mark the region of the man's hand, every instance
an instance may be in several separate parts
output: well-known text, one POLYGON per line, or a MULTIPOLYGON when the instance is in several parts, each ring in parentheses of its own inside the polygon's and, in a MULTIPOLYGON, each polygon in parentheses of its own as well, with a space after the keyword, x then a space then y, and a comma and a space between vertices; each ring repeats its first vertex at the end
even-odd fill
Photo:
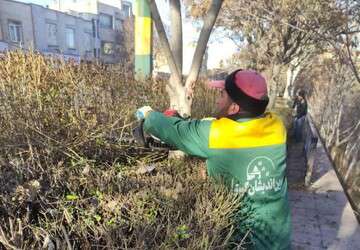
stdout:
POLYGON ((150 112, 154 110, 149 106, 144 106, 138 109, 137 110, 135 114, 135 115, 138 120, 145 119, 150 112))

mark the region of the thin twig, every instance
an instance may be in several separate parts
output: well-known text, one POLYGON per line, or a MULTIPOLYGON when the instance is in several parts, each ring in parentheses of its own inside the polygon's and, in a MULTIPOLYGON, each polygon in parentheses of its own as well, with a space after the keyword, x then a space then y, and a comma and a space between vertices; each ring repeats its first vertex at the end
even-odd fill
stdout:
POLYGON ((64 226, 62 225, 61 224, 61 229, 63 234, 69 250, 72 250, 72 247, 70 243, 68 235, 64 226))

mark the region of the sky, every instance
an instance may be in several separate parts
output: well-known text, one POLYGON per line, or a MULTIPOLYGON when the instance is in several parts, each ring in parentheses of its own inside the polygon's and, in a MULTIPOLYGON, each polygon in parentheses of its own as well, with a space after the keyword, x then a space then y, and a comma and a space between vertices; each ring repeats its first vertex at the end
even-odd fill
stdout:
MULTIPOLYGON (((208 45, 208 65, 207 65, 209 69, 218 67, 221 60, 225 60, 230 57, 234 53, 236 52, 237 47, 230 39, 222 37, 222 32, 218 30, 214 30, 210 38, 208 45)), ((188 73, 192 60, 194 48, 190 49, 188 45, 197 41, 199 35, 199 31, 194 27, 194 23, 190 20, 184 18, 183 25, 184 56, 184 73, 188 73)), ((169 23, 168 10, 168 4, 163 0, 156 0, 160 12, 163 20, 165 23, 169 23)), ((49 4, 53 0, 17 0, 24 2, 30 3, 29 2, 45 6, 49 4)), ((134 3, 135 0, 129 0, 134 3)))

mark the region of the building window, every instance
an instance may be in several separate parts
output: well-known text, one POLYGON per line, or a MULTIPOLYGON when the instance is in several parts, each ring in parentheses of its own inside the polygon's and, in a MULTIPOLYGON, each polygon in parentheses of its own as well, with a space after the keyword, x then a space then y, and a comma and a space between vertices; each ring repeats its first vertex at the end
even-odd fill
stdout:
POLYGON ((9 21, 8 25, 9 31, 9 35, 10 41, 18 43, 21 43, 23 41, 22 36, 22 26, 21 22, 11 21, 9 21))
POLYGON ((47 33, 48 41, 48 45, 52 46, 56 46, 57 44, 57 25, 52 23, 48 23, 46 24, 47 28, 47 33))
POLYGON ((122 31, 122 25, 123 27, 122 23, 122 20, 118 18, 116 18, 115 21, 115 30, 120 31, 122 31))
POLYGON ((131 15, 131 5, 129 4, 125 4, 125 2, 122 6, 122 10, 125 16, 126 17, 130 17, 131 15))
POLYGON ((114 44, 110 42, 102 42, 102 53, 106 55, 110 55, 114 54, 114 44))
POLYGON ((100 13, 99 17, 100 23, 100 27, 103 28, 108 29, 112 29, 113 27, 113 17, 111 15, 100 13))
POLYGON ((96 19, 92 19, 92 27, 93 37, 95 38, 99 38, 99 20, 96 19))
POLYGON ((67 48, 71 49, 75 49, 75 29, 71 28, 66 28, 65 32, 66 36, 66 42, 67 48))

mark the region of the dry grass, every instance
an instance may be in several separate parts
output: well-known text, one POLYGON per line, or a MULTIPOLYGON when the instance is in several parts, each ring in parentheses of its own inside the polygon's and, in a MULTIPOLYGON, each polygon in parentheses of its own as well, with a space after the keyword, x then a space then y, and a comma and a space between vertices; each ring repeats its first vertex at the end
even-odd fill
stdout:
MULTIPOLYGON (((185 248, 192 249, 223 248, 227 245, 235 224, 235 212, 241 204, 240 197, 229 194, 221 187, 212 184, 201 175, 204 163, 196 159, 189 159, 183 162, 156 159, 164 156, 156 154, 138 156, 135 149, 123 141, 130 136, 130 130, 134 125, 133 114, 137 106, 148 104, 161 110, 169 105, 162 83, 149 81, 137 82, 119 67, 105 68, 99 65, 74 65, 47 59, 33 53, 25 55, 19 52, 6 54, 0 61, 0 248, 15 249, 63 249, 67 248, 88 249, 116 248, 159 249, 185 248)), ((213 94, 199 84, 194 110, 195 116, 201 117, 210 111, 213 94)))

